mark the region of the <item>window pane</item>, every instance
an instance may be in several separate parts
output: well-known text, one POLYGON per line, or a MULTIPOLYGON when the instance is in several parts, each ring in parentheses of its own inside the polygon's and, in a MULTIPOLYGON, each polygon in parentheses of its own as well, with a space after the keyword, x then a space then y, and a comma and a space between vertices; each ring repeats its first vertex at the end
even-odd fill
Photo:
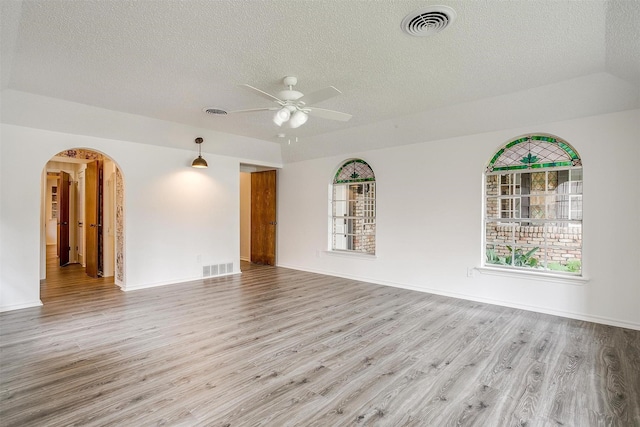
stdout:
POLYGON ((486 231, 486 239, 487 243, 512 243, 514 240, 514 231, 517 225, 509 223, 489 222, 485 225, 486 231))
POLYGON ((569 181, 569 170, 560 170, 562 171, 557 171, 558 182, 558 186, 560 186, 565 183, 569 181))
POLYGON ((333 221, 333 233, 338 234, 345 234, 347 229, 346 224, 346 220, 342 218, 334 218, 333 221))
POLYGON ((554 271, 576 273, 581 273, 581 267, 582 227, 580 223, 566 223, 558 222, 556 223, 547 223, 545 227, 548 247, 547 254, 547 269, 554 271))
POLYGON ((569 223, 558 222, 554 223, 549 223, 545 224, 545 235, 548 246, 560 249, 559 253, 563 254, 563 258, 567 259, 575 257, 581 258, 582 236, 582 227, 580 223, 569 223))
POLYGON ((360 219, 346 219, 347 234, 357 234, 362 232, 361 227, 362 229, 362 220, 360 219))
POLYGON ((509 265, 508 262, 510 261, 512 252, 506 245, 501 245, 487 244, 485 251, 485 261, 487 265, 509 265))
POLYGON ((333 235, 333 249, 340 250, 347 250, 348 248, 348 240, 347 236, 343 235, 333 235))
POLYGON ((498 194, 498 176, 496 175, 489 175, 484 179, 486 179, 485 184, 485 190, 486 196, 497 196, 498 194))
POLYGON ((353 184, 349 185, 349 200, 356 200, 358 197, 359 194, 360 196, 363 192, 363 185, 361 184, 353 184))
POLYGON ((548 172, 547 173, 547 188, 550 192, 551 191, 556 189, 558 185, 558 172, 556 171, 550 171, 548 172))
POLYGON ((505 259, 505 265, 523 268, 538 268, 541 263, 540 258, 540 246, 521 246, 516 244, 505 246, 507 255, 505 259))
POLYGON ((580 182, 571 182, 570 190, 572 194, 582 194, 582 181, 578 181, 580 182))
POLYGON ((332 215, 335 216, 343 216, 347 214, 348 213, 347 206, 347 202, 345 201, 334 201, 333 206, 333 210, 332 215))
MULTIPOLYGON (((566 181, 559 184, 557 189, 557 193, 562 194, 582 194, 582 181, 578 180, 578 181, 574 180, 570 181, 566 181)), ((575 170, 569 171, 559 171, 567 173, 567 175, 570 171, 573 177, 575 170)), ((581 177, 581 170, 580 175, 581 177)))
POLYGON ((583 178, 582 177, 583 175, 581 167, 580 169, 572 169, 570 172, 571 177, 571 181, 582 181, 583 178))
POLYGON ((351 182, 374 181, 375 179, 373 171, 367 163, 359 159, 347 161, 339 170, 334 178, 334 184, 351 182))
POLYGON ((498 199, 494 198, 489 198, 486 202, 486 215, 488 219, 497 218, 499 214, 498 205, 498 199))
POLYGON ((542 192, 546 191, 546 187, 545 172, 539 172, 537 173, 531 173, 531 189, 532 193, 539 194, 542 192))
POLYGON ((526 225, 518 225, 514 226, 514 243, 518 245, 524 245, 539 246, 544 244, 544 224, 536 223, 529 223, 526 225))
POLYGON ((501 211, 500 218, 520 218, 520 198, 501 198, 500 201, 501 211))
POLYGON ((574 196, 570 196, 570 219, 577 220, 582 220, 582 196, 578 195, 574 196))
POLYGON ((570 182, 565 182, 560 184, 559 184, 556 190, 556 193, 559 194, 570 194, 572 191, 572 186, 570 182))
POLYGON ((546 214, 545 218, 548 219, 554 219, 557 217, 558 211, 558 203, 557 196, 553 195, 547 195, 549 196, 545 196, 546 210, 546 214))
POLYGON ((332 218, 333 248, 337 249, 369 253, 375 253, 375 235, 376 227, 375 198, 376 192, 373 172, 364 161, 357 159, 346 162, 334 177, 332 218))

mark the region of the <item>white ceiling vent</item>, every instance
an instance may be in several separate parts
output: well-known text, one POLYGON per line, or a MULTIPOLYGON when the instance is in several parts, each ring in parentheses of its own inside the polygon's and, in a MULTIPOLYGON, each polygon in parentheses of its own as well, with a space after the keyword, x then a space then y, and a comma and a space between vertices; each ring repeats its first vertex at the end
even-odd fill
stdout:
POLYGON ((447 6, 431 6, 419 9, 407 15, 402 21, 401 26, 404 32, 410 35, 420 37, 433 35, 443 30, 454 22, 457 13, 451 8, 447 6))
POLYGON ((205 107, 202 109, 205 113, 209 114, 216 115, 226 115, 227 113, 228 112, 224 110, 211 107, 205 107))

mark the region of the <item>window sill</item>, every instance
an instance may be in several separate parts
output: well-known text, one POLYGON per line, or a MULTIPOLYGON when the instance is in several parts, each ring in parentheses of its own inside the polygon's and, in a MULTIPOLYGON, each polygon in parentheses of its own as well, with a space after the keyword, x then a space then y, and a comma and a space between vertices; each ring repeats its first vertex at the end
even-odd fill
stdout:
POLYGON ((584 276, 563 275, 545 272, 520 270, 484 266, 474 268, 482 274, 516 278, 521 278, 531 280, 539 280, 574 285, 583 285, 589 282, 589 278, 584 276))
POLYGON ((335 250, 328 250, 323 252, 323 254, 340 257, 353 258, 367 260, 376 260, 378 256, 374 255, 360 252, 345 251, 335 250))

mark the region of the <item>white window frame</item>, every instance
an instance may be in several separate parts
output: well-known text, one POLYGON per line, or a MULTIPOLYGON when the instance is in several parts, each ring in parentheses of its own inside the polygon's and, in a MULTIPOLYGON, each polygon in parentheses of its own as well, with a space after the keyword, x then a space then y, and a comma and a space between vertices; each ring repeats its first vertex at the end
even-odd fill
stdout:
MULTIPOLYGON (((582 199, 582 180, 571 181, 574 172, 579 170, 582 175, 582 166, 551 168, 540 170, 516 170, 489 172, 484 174, 483 197, 483 233, 482 268, 496 268, 535 273, 571 275, 582 277, 583 268, 578 273, 566 272, 560 272, 548 269, 549 261, 546 255, 548 251, 561 247, 550 242, 546 231, 542 233, 544 240, 541 244, 527 244, 517 243, 514 233, 517 226, 522 224, 531 225, 541 225, 561 223, 566 224, 570 227, 582 227, 582 219, 572 218, 571 202, 575 199, 582 199), (545 173, 545 190, 548 186, 549 172, 569 170, 569 180, 564 183, 569 184, 570 190, 575 186, 579 193, 557 194, 555 190, 547 191, 543 194, 522 194, 522 174, 545 173), (491 222, 505 226, 513 225, 512 240, 504 246, 512 246, 511 265, 493 264, 487 261, 487 245, 504 244, 504 242, 487 241, 487 227, 491 222), (549 204, 545 202, 545 218, 522 217, 523 198, 528 198, 530 203, 531 197, 541 197, 545 198, 563 196, 568 198, 569 218, 549 218, 549 204), (545 257, 542 262, 543 269, 519 266, 515 265, 516 258, 515 254, 518 249, 525 251, 533 249, 535 246, 544 251, 545 257), (486 195, 488 176, 497 176, 497 195, 486 195), (497 199, 497 217, 488 217, 487 206, 490 199, 497 199), (512 200, 511 207, 518 205, 518 210, 511 208, 506 211, 512 217, 504 217, 504 212, 502 204, 502 200, 512 200), (503 185, 510 188, 509 194, 502 194, 503 185), (511 176, 506 184, 502 184, 503 175, 511 176)), ((582 244, 579 249, 582 257, 582 244)))
MULTIPOLYGON (((337 177, 329 188, 330 193, 329 216, 329 251, 338 253, 353 254, 364 256, 375 256, 376 250, 376 184, 375 177, 359 180, 355 177, 353 182, 336 182, 337 177), (368 239, 373 235, 373 250, 367 249, 363 250, 356 247, 355 241, 368 239), (351 196, 355 194, 362 194, 361 198, 351 196), (361 192, 353 190, 360 187, 361 192), (342 227, 337 226, 342 222, 342 227)), ((339 170, 355 160, 366 165, 373 172, 370 166, 365 162, 359 159, 354 159, 343 162, 339 170)))
POLYGON ((583 170, 582 161, 577 151, 567 142, 551 134, 534 133, 514 137, 496 150, 483 173, 482 250, 481 269, 491 272, 500 271, 501 275, 515 274, 520 277, 553 276, 562 281, 575 283, 588 280, 584 277, 583 254, 582 188, 583 170), (551 173, 557 174, 551 181, 556 185, 549 185, 551 173), (544 185, 541 185, 540 174, 544 174, 544 185))

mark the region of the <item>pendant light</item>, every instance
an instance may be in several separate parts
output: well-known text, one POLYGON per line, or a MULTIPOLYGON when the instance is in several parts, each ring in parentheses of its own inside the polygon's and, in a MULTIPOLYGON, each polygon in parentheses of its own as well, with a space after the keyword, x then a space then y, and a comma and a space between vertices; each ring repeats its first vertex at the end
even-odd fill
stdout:
POLYGON ((198 156, 192 163, 192 167, 197 168, 206 168, 209 166, 208 165, 204 158, 202 158, 201 153, 201 145, 203 142, 203 138, 199 137, 195 139, 195 143, 198 144, 198 156))

